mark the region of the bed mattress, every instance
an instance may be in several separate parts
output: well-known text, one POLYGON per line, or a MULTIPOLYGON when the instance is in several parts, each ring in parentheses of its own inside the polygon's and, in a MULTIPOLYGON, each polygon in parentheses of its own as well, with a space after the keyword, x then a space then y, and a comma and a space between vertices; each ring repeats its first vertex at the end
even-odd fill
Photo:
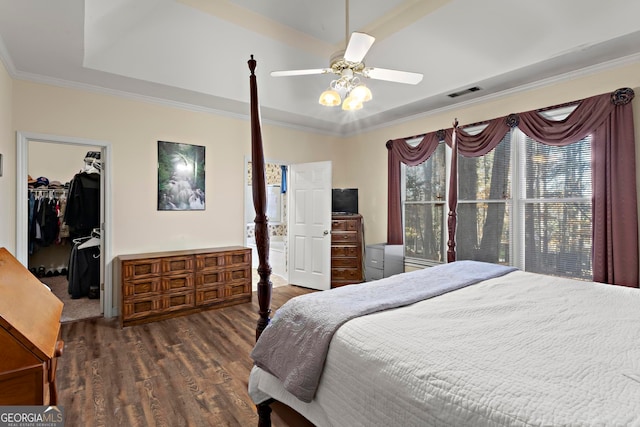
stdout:
POLYGON ((270 396, 292 407, 318 426, 523 426, 527 425, 600 426, 640 426, 640 294, 639 290, 517 271, 405 307, 352 319, 342 326, 333 337, 318 390, 312 403, 304 403, 286 392, 276 378, 254 367, 250 379, 250 393, 256 404, 270 396))

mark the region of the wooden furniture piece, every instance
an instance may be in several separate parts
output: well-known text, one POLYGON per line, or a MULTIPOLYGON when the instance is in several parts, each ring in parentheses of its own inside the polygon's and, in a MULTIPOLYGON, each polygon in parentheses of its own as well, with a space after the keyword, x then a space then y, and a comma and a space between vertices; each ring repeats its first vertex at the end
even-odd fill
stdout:
POLYGON ((385 243, 366 245, 365 256, 365 275, 367 281, 377 280, 404 272, 404 253, 403 245, 390 245, 385 243))
POLYGON ((0 405, 57 405, 56 374, 57 359, 62 353, 64 343, 59 340, 60 330, 60 321, 63 303, 4 248, 0 248, 0 405))
POLYGON ((121 323, 123 327, 192 313, 208 309, 252 301, 251 274, 251 249, 234 245, 229 247, 136 254, 118 256, 115 264, 116 274, 121 283, 122 289, 121 323))
POLYGON ((359 283, 364 280, 363 269, 363 241, 362 216, 358 214, 347 215, 339 214, 332 215, 331 239, 331 288, 342 286, 348 284, 359 283))
MULTIPOLYGON (((260 278, 257 287, 257 291, 259 307, 256 331, 256 341, 260 336, 262 332, 270 323, 272 284, 270 280, 271 268, 268 261, 269 247, 268 220, 266 213, 266 187, 265 164, 261 130, 261 123, 258 97, 257 82, 255 70, 257 64, 252 54, 248 64, 250 72, 250 96, 252 181, 252 195, 256 214, 255 221, 255 237, 259 261, 258 271, 260 278)), ((270 400, 257 405, 259 419, 258 423, 259 427, 271 427, 270 417, 271 409, 269 405, 274 400, 270 400)))

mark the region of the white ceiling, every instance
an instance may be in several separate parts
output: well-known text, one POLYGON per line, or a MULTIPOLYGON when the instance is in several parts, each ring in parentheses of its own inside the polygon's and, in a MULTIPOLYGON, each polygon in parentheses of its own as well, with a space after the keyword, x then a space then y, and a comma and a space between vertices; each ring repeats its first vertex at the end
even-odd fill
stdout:
POLYGON ((331 74, 272 78, 270 71, 328 67, 331 54, 345 46, 345 0, 0 0, 0 57, 14 78, 115 93, 164 102, 189 108, 246 116, 249 111, 249 71, 246 63, 252 53, 258 62, 256 71, 263 120, 321 132, 346 135, 495 94, 640 60, 640 0, 559 0, 350 0, 349 31, 362 31, 377 37, 365 60, 366 65, 423 73, 425 79, 416 86, 375 80, 366 80, 375 97, 361 111, 351 112, 320 106, 316 100, 332 79, 331 74), (446 95, 475 85, 483 90, 452 99, 446 95))

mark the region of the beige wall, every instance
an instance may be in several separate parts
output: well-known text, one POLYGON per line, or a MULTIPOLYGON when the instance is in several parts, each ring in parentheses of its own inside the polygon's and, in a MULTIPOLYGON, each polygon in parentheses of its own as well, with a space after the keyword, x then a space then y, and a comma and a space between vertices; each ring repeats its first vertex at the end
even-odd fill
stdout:
POLYGON ((13 82, 0 60, 0 153, 3 157, 2 161, 3 175, 0 179, 0 247, 6 247, 9 251, 13 253, 15 249, 15 171, 15 149, 16 145, 15 138, 12 126, 12 102, 13 82))
MULTIPOLYGON (((114 255, 141 252, 243 244, 244 195, 243 176, 245 156, 250 155, 250 129, 248 121, 198 112, 192 112, 105 95, 20 81, 14 81, 13 125, 15 130, 85 138, 110 142, 112 146, 112 159, 113 249, 114 255), (157 211, 157 140, 202 145, 206 147, 206 210, 179 212, 157 211)), ((287 162, 300 162, 330 160, 334 140, 330 137, 264 125, 265 156, 287 162)))
MULTIPOLYGON (((632 87, 637 94, 633 102, 636 127, 636 145, 640 145, 640 73, 640 63, 609 71, 519 93, 484 103, 419 118, 372 132, 364 133, 350 138, 348 142, 341 144, 342 153, 334 162, 334 181, 348 182, 360 188, 360 210, 365 220, 367 243, 386 242, 387 198, 387 151, 384 144, 389 140, 451 127, 456 117, 461 125, 468 124, 514 113, 555 105, 604 93, 623 87, 632 87), (358 167, 346 167, 353 162, 357 162, 358 167)), ((636 163, 640 166, 640 147, 636 151, 636 163)))

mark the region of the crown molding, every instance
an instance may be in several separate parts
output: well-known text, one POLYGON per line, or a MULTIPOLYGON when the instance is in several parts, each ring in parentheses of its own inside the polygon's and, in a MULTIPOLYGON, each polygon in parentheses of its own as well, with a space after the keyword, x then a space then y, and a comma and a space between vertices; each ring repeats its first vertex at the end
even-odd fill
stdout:
POLYGON ((5 68, 11 77, 15 79, 17 72, 11 57, 7 49, 3 39, 0 36, 0 60, 4 65, 5 68))
MULTIPOLYGON (((250 120, 249 107, 249 103, 246 101, 247 110, 247 114, 234 112, 183 102, 176 101, 107 88, 100 86, 70 81, 36 74, 17 71, 13 73, 12 78, 19 80, 65 88, 118 97, 136 101, 154 104, 187 111, 213 114, 218 116, 248 121, 250 120)), ((342 137, 342 133, 327 131, 322 129, 275 120, 263 117, 261 121, 265 124, 273 125, 303 132, 309 132, 337 137, 342 137)))

